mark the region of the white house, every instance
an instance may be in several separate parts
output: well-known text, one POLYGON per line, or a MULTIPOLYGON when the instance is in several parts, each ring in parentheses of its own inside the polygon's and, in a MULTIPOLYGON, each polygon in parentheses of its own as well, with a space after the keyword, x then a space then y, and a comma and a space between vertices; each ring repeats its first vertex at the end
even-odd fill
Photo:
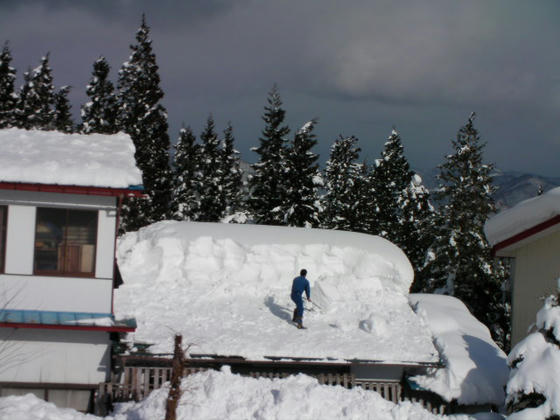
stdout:
POLYGON ((537 311, 542 307, 544 297, 557 292, 557 280, 560 276, 560 188, 550 190, 545 194, 524 201, 509 209, 503 211, 488 220, 485 226, 485 232, 495 254, 501 257, 513 258, 512 275, 512 346, 527 336, 530 327, 535 321, 537 311))
POLYGON ((31 392, 58 405, 87 410, 92 398, 92 390, 110 374, 111 356, 111 334, 134 331, 135 323, 115 321, 113 309, 113 292, 116 272, 115 247, 120 205, 124 196, 140 194, 141 175, 134 162, 134 147, 129 136, 123 134, 111 135, 84 135, 14 129, 0 130, 0 396, 31 392))

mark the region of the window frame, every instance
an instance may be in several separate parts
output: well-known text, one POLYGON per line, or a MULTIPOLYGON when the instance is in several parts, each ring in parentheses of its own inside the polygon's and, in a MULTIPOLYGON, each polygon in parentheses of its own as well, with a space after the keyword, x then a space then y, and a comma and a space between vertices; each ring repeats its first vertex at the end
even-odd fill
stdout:
MULTIPOLYGON (((40 276, 61 277, 95 278, 97 265, 97 260, 96 262, 98 244, 99 210, 60 207, 36 206, 34 241, 33 244, 34 251, 33 252, 33 275, 40 276), (64 210, 66 213, 66 219, 65 226, 68 226, 69 212, 83 212, 83 211, 95 213, 95 227, 94 232, 95 238, 94 242, 93 263, 93 267, 92 272, 67 272, 60 270, 37 270, 36 266, 37 250, 37 245, 36 247, 38 228, 37 230, 38 220, 38 215, 39 209, 55 209, 64 210)), ((67 242, 63 239, 63 243, 67 242)))
POLYGON ((9 205, 0 205, 0 207, 5 209, 3 217, 0 216, 0 243, 4 246, 0 248, 2 253, 0 261, 0 275, 5 273, 6 260, 7 250, 7 229, 9 205))

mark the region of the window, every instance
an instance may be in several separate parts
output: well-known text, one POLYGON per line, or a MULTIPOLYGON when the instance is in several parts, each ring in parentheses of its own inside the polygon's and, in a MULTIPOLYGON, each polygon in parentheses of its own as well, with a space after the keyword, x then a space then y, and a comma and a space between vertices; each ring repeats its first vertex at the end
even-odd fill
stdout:
POLYGON ((35 274, 56 275, 94 276, 95 270, 95 258, 97 227, 97 211, 74 210, 50 208, 37 208, 37 218, 35 238, 35 246, 34 269, 35 274))
POLYGON ((6 241, 7 219, 7 206, 0 206, 0 273, 3 273, 5 268, 5 261, 6 241))

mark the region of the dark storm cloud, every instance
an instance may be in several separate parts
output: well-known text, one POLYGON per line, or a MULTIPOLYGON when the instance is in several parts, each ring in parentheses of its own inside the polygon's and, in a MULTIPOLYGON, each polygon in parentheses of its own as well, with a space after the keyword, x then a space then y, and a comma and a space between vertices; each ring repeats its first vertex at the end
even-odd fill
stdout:
POLYGON ((210 111, 221 126, 232 119, 243 158, 253 159, 247 148, 256 144, 262 124, 260 119, 267 92, 275 81, 279 84, 293 130, 312 117, 319 116, 319 150, 325 159, 330 144, 339 133, 359 135, 365 154, 376 158, 393 123, 401 130, 408 157, 418 168, 436 165, 449 148, 449 141, 472 110, 477 110, 482 137, 488 141, 488 157, 504 168, 547 172, 558 175, 555 162, 551 156, 560 154, 560 130, 555 122, 560 111, 560 50, 556 47, 560 34, 560 2, 419 0, 407 2, 358 0, 344 2, 333 0, 289 1, 108 1, 77 2, 68 0, 43 2, 29 1, 0 2, 0 40, 9 38, 19 76, 28 65, 37 66, 40 56, 50 50, 56 84, 72 84, 75 108, 86 99, 84 93, 93 62, 101 53, 111 61, 113 76, 126 58, 142 13, 146 13, 161 74, 174 138, 181 120, 199 130, 210 111))

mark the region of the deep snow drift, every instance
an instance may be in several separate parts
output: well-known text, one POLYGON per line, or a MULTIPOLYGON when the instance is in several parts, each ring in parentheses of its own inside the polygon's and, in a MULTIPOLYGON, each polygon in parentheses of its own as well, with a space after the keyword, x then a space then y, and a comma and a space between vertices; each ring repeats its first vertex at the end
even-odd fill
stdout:
POLYGON ((131 137, 123 133, 113 135, 91 134, 66 134, 54 131, 28 130, 12 128, 0 130, 0 182, 16 182, 122 188, 142 183, 141 171, 136 167, 134 156, 135 150, 131 137))
MULTIPOLYGON (((461 415, 448 417, 431 414, 420 406, 409 402, 401 402, 397 405, 385 400, 374 391, 365 391, 360 388, 350 390, 337 386, 319 385, 315 379, 304 375, 293 376, 283 379, 249 378, 231 374, 225 366, 221 372, 209 371, 195 374, 183 379, 182 385, 183 395, 177 410, 177 420, 237 420, 244 419, 267 420, 288 420, 297 419, 306 420, 325 419, 388 420, 426 420, 445 419, 466 420, 470 419, 489 420, 498 420, 500 416, 489 414, 484 414, 473 417, 461 415)), ((14 420, 100 420, 99 417, 81 414, 73 410, 56 408, 53 404, 45 402, 29 394, 21 397, 8 397, 0 398, 0 418, 14 420)), ((168 385, 152 392, 146 399, 138 403, 127 403, 119 405, 111 416, 105 417, 105 420, 157 420, 165 418, 165 403, 168 392, 168 385)))
POLYGON ((182 333, 186 343, 192 343, 191 353, 242 357, 257 360, 268 356, 314 358, 337 360, 352 359, 375 360, 387 362, 436 362, 439 358, 430 334, 408 304, 407 294, 413 275, 412 267, 400 249, 382 238, 349 232, 250 225, 235 225, 168 221, 158 223, 126 235, 119 241, 118 260, 124 283, 115 293, 116 317, 135 317, 138 324, 137 332, 130 339, 155 344, 149 349, 153 352, 172 352, 173 334, 182 333), (305 312, 304 323, 309 329, 297 330, 291 323, 293 304, 289 297, 292 279, 298 274, 300 268, 307 268, 312 288, 312 299, 318 306, 306 305, 313 310, 305 312))
POLYGON ((487 327, 478 321, 461 301, 451 296, 424 294, 410 294, 409 299, 417 312, 423 319, 433 334, 436 346, 444 359, 445 368, 439 369, 431 376, 417 376, 412 379, 424 388, 439 394, 448 401, 456 399, 459 404, 481 404, 490 403, 501 407, 505 398, 504 389, 509 373, 506 355, 494 342, 487 327))

